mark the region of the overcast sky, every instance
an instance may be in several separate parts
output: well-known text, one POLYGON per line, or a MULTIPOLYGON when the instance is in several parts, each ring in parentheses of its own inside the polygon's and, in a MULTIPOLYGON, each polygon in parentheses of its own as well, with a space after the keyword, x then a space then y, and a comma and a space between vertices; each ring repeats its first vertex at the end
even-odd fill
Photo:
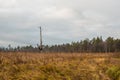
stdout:
POLYGON ((101 36, 105 39, 109 36, 115 37, 116 38, 120 38, 120 0, 0 0, 0 46, 6 46, 10 44, 14 46, 20 45, 29 44, 35 45, 39 43, 39 26, 42 26, 43 34, 43 40, 44 44, 49 44, 47 45, 56 44, 68 43, 74 41, 78 41, 82 40, 86 38, 92 39, 94 37, 101 36))

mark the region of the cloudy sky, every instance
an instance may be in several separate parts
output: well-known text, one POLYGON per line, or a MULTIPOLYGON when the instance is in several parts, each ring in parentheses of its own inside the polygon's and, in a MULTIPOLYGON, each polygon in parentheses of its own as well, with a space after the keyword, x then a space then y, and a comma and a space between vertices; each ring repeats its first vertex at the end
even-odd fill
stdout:
POLYGON ((30 44, 35 45, 39 43, 39 26, 42 26, 43 34, 43 40, 44 44, 48 44, 49 45, 54 44, 69 43, 69 42, 82 40, 86 38, 90 38, 91 39, 94 37, 99 36, 103 36, 104 39, 110 36, 117 38, 120 38, 120 0, 0 0, 0 46, 6 46, 10 44, 14 46, 19 45, 25 45, 30 44))

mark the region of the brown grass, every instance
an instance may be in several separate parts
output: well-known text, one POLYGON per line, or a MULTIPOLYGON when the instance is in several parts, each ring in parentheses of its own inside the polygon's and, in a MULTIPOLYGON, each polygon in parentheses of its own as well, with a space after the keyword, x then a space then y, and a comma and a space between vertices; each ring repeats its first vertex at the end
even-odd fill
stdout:
POLYGON ((120 54, 118 53, 108 53, 110 54, 96 53, 93 54, 89 53, 84 54, 76 53, 0 53, 0 80, 120 80, 120 54))

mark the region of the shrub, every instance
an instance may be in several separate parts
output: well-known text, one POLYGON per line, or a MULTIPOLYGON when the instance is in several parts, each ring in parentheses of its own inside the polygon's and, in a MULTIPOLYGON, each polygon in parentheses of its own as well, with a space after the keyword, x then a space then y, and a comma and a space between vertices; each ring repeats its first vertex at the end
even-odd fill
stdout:
POLYGON ((114 66, 109 68, 108 69, 106 72, 111 79, 114 80, 120 80, 120 67, 114 66))

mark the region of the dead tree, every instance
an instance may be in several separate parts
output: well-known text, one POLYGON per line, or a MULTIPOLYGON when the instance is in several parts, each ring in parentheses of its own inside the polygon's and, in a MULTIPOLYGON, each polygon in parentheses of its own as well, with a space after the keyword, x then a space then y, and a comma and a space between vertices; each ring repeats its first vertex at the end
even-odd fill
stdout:
POLYGON ((40 26, 40 43, 39 50, 42 51, 43 50, 42 41, 42 30, 40 26))

